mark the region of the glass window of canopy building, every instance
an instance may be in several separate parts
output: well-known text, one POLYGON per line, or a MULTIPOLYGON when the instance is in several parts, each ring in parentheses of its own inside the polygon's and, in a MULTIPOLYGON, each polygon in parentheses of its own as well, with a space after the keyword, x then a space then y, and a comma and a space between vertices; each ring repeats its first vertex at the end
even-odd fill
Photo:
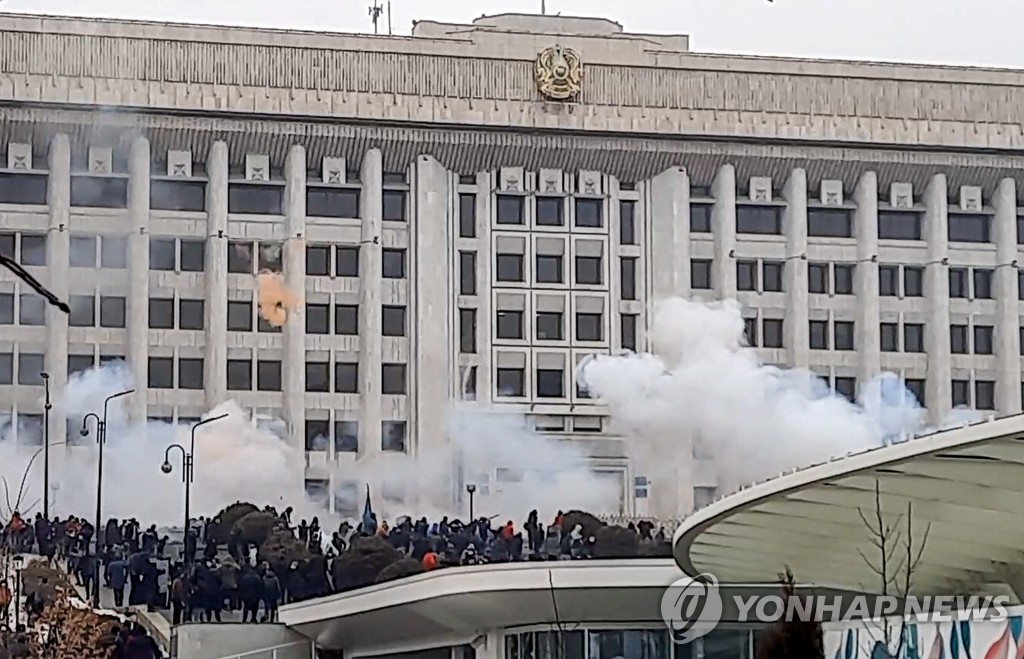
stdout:
POLYGON ((669 632, 665 627, 611 628, 592 628, 582 629, 571 623, 566 623, 563 631, 552 630, 548 627, 506 631, 504 659, 753 659, 755 637, 753 629, 721 627, 698 639, 686 644, 674 644, 669 632))

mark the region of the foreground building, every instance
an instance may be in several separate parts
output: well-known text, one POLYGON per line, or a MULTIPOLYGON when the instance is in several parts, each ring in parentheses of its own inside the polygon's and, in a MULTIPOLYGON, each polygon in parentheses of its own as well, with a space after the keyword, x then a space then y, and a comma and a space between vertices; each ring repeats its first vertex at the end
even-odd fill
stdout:
MULTIPOLYGON (((416 454, 446 440, 445 404, 459 396, 527 415, 531 427, 581 445, 594 469, 621 488, 619 512, 678 517, 716 497, 714 470, 683 441, 661 477, 650 478, 652 465, 632 464, 604 409, 574 385, 573 370, 588 354, 646 348, 650 303, 670 295, 737 298, 746 306, 748 338, 768 363, 810 367, 846 396, 882 370, 895 371, 938 418, 957 404, 1009 413, 1021 410, 1019 225, 1022 176, 1024 72, 703 55, 689 51, 687 36, 631 34, 607 20, 504 15, 457 26, 422 21, 404 38, 3 15, 0 19, 0 141, 7 153, 0 179, 0 247, 72 304, 71 317, 54 312, 6 273, 0 279, 0 383, 21 442, 40 437, 43 370, 59 392, 70 374, 109 360, 126 359, 140 391, 128 402, 133 417, 186 421, 229 397, 260 415, 284 419, 287 439, 308 450, 307 486, 313 492, 360 489, 358 482, 329 482, 335 465, 382 456, 416 454), (259 318, 255 273, 280 270, 293 317, 279 329, 259 318)), ((471 476, 482 498, 513 475, 496 470, 471 476)), ((50 441, 62 441, 67 420, 54 409, 50 441)))

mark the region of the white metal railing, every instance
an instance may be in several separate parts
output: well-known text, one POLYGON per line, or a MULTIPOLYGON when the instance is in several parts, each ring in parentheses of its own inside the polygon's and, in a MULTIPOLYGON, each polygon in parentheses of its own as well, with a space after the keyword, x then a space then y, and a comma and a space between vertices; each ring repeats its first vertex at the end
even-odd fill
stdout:
POLYGON ((278 651, 299 646, 306 646, 309 651, 309 655, 310 659, 315 658, 315 648, 313 643, 309 641, 299 641, 250 651, 240 654, 225 655, 219 659, 279 659, 278 651))

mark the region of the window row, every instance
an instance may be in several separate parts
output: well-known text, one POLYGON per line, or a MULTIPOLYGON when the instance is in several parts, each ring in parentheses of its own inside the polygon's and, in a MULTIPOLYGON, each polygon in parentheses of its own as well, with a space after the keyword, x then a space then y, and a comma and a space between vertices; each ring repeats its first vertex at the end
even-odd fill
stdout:
POLYGON ((566 223, 566 206, 569 199, 573 203, 574 217, 574 226, 578 228, 597 229, 604 227, 604 198, 596 198, 535 195, 531 197, 521 195, 499 194, 496 197, 496 223, 500 225, 524 225, 525 221, 527 201, 532 199, 534 203, 534 225, 540 227, 564 227, 566 223))
MULTIPOLYGON (((335 420, 332 424, 329 420, 307 419, 305 423, 305 451, 328 451, 333 444, 333 453, 354 453, 359 451, 359 422, 352 420, 335 420)), ((402 452, 406 451, 408 428, 406 421, 382 421, 381 432, 381 450, 387 452, 402 452)))
MULTIPOLYGON (((282 391, 282 361, 275 360, 228 359, 227 364, 227 389, 233 391, 250 391, 254 389, 258 391, 282 391)), ((407 364, 386 363, 381 366, 382 393, 386 395, 405 395, 407 391, 407 364)), ((359 371, 357 362, 334 362, 333 374, 334 393, 359 393, 359 371)), ((332 379, 330 362, 306 362, 307 391, 329 392, 332 379)))
POLYGON ((204 377, 204 358, 198 358, 148 357, 148 387, 156 389, 169 389, 198 390, 203 389, 204 377))
MULTIPOLYGON (((574 397, 578 399, 586 399, 590 398, 588 391, 579 382, 573 382, 572 373, 567 373, 564 368, 535 368, 534 373, 534 395, 538 398, 564 399, 569 397, 569 387, 575 386, 574 397)), ((509 398, 521 398, 526 396, 527 372, 524 367, 505 367, 499 366, 496 370, 495 390, 498 396, 509 398)))
MULTIPOLYGON (((565 270, 565 257, 560 254, 538 254, 535 258, 535 266, 533 274, 533 282, 537 284, 567 284, 568 280, 565 270)), ((576 255, 573 261, 573 284, 598 286, 604 284, 603 257, 599 255, 576 255)), ((499 251, 495 257, 495 281, 506 283, 526 283, 525 256, 521 253, 503 253, 499 251)), ((460 252, 460 293, 466 295, 476 294, 467 292, 476 290, 475 275, 475 253, 467 252, 460 252)))
MULTIPOLYGON (((565 322, 564 314, 559 312, 537 312, 535 317, 534 336, 537 341, 562 341, 565 337, 565 322)), ((506 310, 497 312, 495 327, 495 338, 507 340, 525 340, 523 311, 506 310)), ((477 309, 459 309, 459 340, 460 352, 466 354, 475 354, 477 350, 477 309)), ((604 340, 604 332, 603 315, 599 313, 576 313, 575 335, 577 341, 599 342, 604 340)), ((635 314, 620 314, 620 348, 633 351, 637 351, 637 329, 639 316, 635 314)))

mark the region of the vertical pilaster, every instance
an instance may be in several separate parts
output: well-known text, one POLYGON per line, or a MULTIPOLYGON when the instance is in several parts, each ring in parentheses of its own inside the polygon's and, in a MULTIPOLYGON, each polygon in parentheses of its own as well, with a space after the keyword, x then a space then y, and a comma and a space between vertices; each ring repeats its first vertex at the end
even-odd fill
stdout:
POLYGON ((735 255, 736 235, 736 175, 734 165, 726 164, 721 167, 714 180, 711 192, 715 202, 712 211, 712 223, 714 242, 713 286, 718 299, 735 299, 737 289, 735 255))
POLYGON ((994 284, 997 312, 994 350, 997 364, 996 409, 1002 414, 1016 414, 1022 412, 1018 289, 1018 255, 1016 182, 1013 178, 1005 178, 997 186, 992 202, 995 211, 993 231, 996 243, 997 261, 994 284))
POLYGON ((947 181, 944 174, 935 174, 924 192, 925 215, 924 220, 924 237, 927 242, 927 263, 925 271, 924 291, 928 307, 928 321, 925 333, 925 347, 928 359, 926 390, 926 404, 933 423, 941 422, 952 409, 951 387, 950 330, 950 311, 948 257, 947 181))
POLYGON ((855 237, 857 242, 857 262, 854 273, 855 279, 857 318, 857 377, 861 387, 881 373, 879 288, 878 243, 878 189, 876 172, 863 172, 854 192, 856 207, 853 220, 855 237))
POLYGON ((492 199, 493 175, 489 172, 479 172, 476 176, 477 193, 476 200, 476 234, 480 248, 477 254, 478 307, 477 311, 476 342, 479 365, 477 371, 477 401, 484 405, 489 405, 493 398, 492 344, 490 327, 488 319, 492 318, 492 276, 491 259, 493 254, 491 234, 492 218, 492 199))
POLYGON ((784 344, 789 365, 795 367, 807 367, 810 362, 809 333, 809 301, 807 243, 807 179, 805 170, 798 168, 792 171, 782 192, 787 204, 783 214, 783 226, 786 242, 786 263, 784 267, 784 285, 786 304, 786 316, 784 320, 784 344))
POLYGON ((135 393, 125 401, 125 407, 131 420, 142 423, 147 417, 148 365, 149 244, 150 192, 150 144, 146 138, 140 136, 132 142, 129 155, 128 210, 131 230, 127 241, 129 281, 129 291, 127 303, 127 359, 131 369, 135 393))
POLYGON ((299 447, 304 447, 305 429, 305 330, 303 316, 305 305, 305 293, 306 179, 306 151, 302 145, 293 145, 288 152, 285 163, 285 223, 286 235, 283 253, 283 268, 286 288, 296 297, 296 308, 289 311, 288 319, 283 328, 283 412, 288 428, 288 439, 299 447))
POLYGON ((690 182, 686 170, 681 167, 673 167, 652 178, 649 183, 648 212, 644 234, 648 241, 650 283, 648 300, 652 302, 674 296, 688 296, 690 291, 690 182))
MULTIPOLYGON (((61 133, 54 136, 50 144, 48 159, 49 174, 48 193, 49 222, 46 251, 47 283, 50 291, 59 299, 65 302, 69 300, 70 200, 71 153, 69 137, 61 133)), ((67 385, 68 339, 68 315, 51 305, 47 305, 47 346, 45 362, 46 371, 50 376, 51 397, 58 398, 67 385)), ((65 439, 66 427, 65 416, 61 405, 55 405, 51 408, 49 434, 51 444, 65 439)), ((27 287, 21 286, 22 293, 30 293, 27 287)))
POLYGON ((382 410, 382 246, 383 184, 382 155, 379 149, 372 149, 364 155, 361 173, 362 190, 360 215, 362 222, 360 254, 359 353, 359 390, 360 394, 359 453, 361 457, 376 455, 381 452, 382 410))
POLYGON ((207 225, 207 238, 205 254, 205 310, 206 340, 204 385, 207 408, 211 409, 227 398, 227 310, 228 180, 229 174, 228 149, 225 142, 217 141, 211 147, 207 162, 208 181, 206 195, 207 225))

